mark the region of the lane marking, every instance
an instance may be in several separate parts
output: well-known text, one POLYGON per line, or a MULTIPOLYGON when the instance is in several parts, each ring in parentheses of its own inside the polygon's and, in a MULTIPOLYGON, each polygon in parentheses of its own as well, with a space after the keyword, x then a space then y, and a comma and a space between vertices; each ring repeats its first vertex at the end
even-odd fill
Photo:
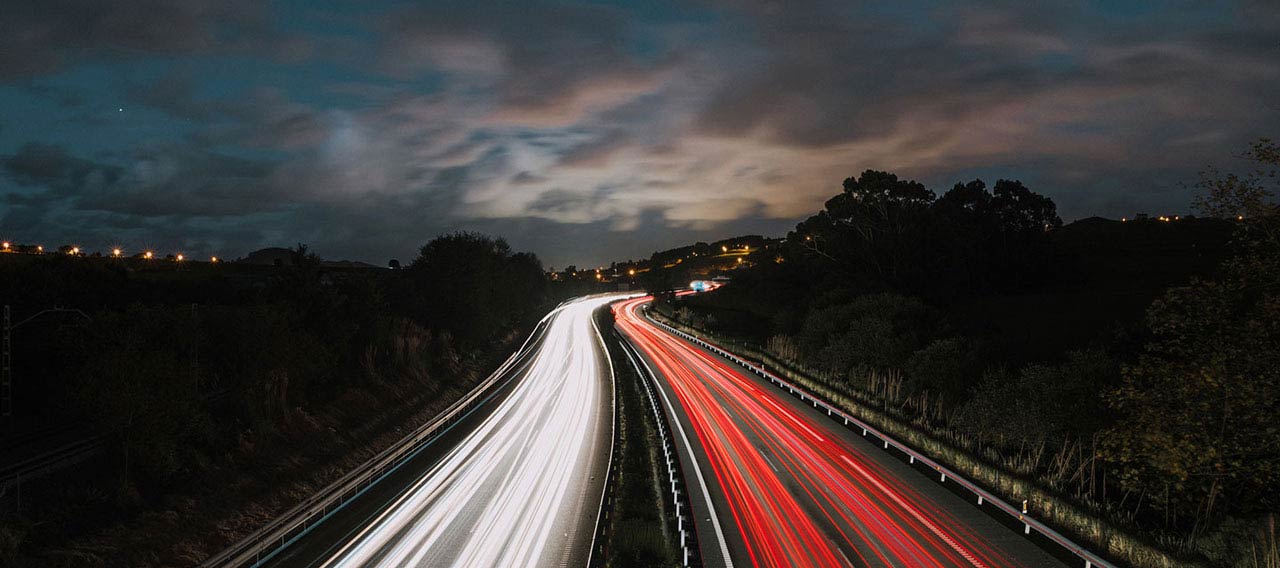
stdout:
MULTIPOLYGON (((699 483, 699 487, 706 503, 719 544, 720 551, 726 567, 733 568, 733 563, 728 550, 725 537, 707 487, 707 484, 686 433, 665 390, 659 384, 657 390, 668 410, 668 415, 672 417, 678 432, 689 456, 692 467, 699 483)), ((657 376, 642 355, 640 361, 648 372, 650 377, 656 378, 657 376)))

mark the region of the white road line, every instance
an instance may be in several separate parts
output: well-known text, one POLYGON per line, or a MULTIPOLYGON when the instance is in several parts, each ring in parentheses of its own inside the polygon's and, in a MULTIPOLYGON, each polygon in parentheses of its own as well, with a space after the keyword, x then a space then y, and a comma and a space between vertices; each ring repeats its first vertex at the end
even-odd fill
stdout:
MULTIPOLYGON (((668 416, 671 416, 688 454, 701 491, 708 508, 716 535, 718 540, 721 553, 727 568, 733 568, 733 563, 729 554, 725 537, 707 487, 707 484, 696 459, 696 455, 690 443, 676 412, 665 391, 659 386, 658 391, 668 409, 668 416)), ((640 362, 644 365, 650 376, 656 379, 656 375, 643 357, 640 357, 640 362)))

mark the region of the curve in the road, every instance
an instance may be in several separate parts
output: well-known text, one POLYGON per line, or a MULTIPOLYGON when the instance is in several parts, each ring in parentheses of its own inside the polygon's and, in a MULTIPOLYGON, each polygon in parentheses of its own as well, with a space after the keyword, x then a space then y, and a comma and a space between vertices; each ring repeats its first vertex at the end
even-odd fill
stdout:
POLYGON ((587 298, 563 305, 550 321, 541 345, 512 391, 479 424, 403 492, 321 562, 325 566, 555 566, 585 563, 590 553, 594 513, 598 508, 611 437, 610 379, 591 312, 620 296, 587 298))
POLYGON ((1031 544, 1011 538, 1010 531, 910 470, 897 467, 873 446, 810 416, 802 404, 783 396, 714 355, 656 328, 636 311, 646 299, 635 299, 619 305, 617 326, 638 346, 672 391, 695 434, 701 457, 709 464, 732 521, 741 534, 735 555, 748 564, 766 566, 881 566, 944 567, 1061 566, 1057 560, 1031 544))

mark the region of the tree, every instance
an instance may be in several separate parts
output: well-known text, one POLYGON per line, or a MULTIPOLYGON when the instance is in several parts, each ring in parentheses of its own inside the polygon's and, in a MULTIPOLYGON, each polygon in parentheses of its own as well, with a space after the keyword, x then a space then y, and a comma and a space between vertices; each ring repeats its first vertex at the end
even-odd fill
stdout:
POLYGON ((548 298, 544 270, 536 256, 529 253, 513 253, 505 240, 476 233, 458 232, 437 237, 422 247, 419 255, 409 266, 407 283, 411 286, 401 294, 409 313, 423 326, 438 331, 449 331, 465 346, 478 346, 510 332, 544 308, 548 298))
POLYGON ((1208 215, 1249 215, 1238 231, 1235 255, 1224 265, 1222 278, 1171 289, 1148 310, 1146 321, 1152 335, 1138 363, 1125 369, 1122 386, 1111 394, 1111 403, 1123 418, 1110 435, 1109 456, 1120 465, 1124 484, 1130 489, 1144 492, 1172 513, 1207 519, 1224 499, 1230 500, 1238 513, 1276 509, 1280 501, 1280 427, 1274 418, 1280 414, 1280 243, 1276 240, 1279 212, 1273 200, 1274 168, 1280 164, 1274 144, 1262 139, 1245 154, 1259 165, 1257 172, 1244 176, 1205 173, 1199 185, 1206 192, 1197 203, 1208 215))

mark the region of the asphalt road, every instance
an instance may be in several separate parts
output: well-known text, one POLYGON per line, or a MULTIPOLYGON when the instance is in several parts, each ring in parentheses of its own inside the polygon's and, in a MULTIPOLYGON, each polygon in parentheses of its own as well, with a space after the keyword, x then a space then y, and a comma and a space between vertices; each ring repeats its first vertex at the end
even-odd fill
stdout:
POLYGON ((267 561, 272 566, 584 566, 588 562, 612 446, 613 376, 591 313, 622 296, 592 296, 565 304, 553 314, 530 354, 512 369, 515 375, 485 404, 414 458, 267 561))
POLYGON ((645 365, 657 376, 664 405, 675 430, 676 443, 687 479, 704 561, 707 566, 892 566, 915 567, 972 566, 1058 567, 1067 565, 960 495, 851 430, 840 426, 818 411, 716 355, 658 329, 636 312, 645 299, 636 299, 617 305, 618 327, 638 349, 645 365))

